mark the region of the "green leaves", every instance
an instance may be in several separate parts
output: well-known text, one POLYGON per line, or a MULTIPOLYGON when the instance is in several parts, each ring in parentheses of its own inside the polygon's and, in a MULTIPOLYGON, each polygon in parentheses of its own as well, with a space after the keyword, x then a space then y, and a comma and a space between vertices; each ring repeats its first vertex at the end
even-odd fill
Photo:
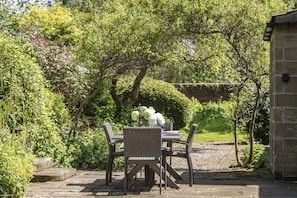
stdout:
POLYGON ((14 195, 11 197, 17 197, 24 196, 27 190, 27 188, 33 176, 34 167, 33 164, 35 157, 27 151, 23 144, 22 137, 18 137, 13 134, 12 135, 8 133, 4 135, 1 131, 0 146, 0 196, 8 196, 14 195))

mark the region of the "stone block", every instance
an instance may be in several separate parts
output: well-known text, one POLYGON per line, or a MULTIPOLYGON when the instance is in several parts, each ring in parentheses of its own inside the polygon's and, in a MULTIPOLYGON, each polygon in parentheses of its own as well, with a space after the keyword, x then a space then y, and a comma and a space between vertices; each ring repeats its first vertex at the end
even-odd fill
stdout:
POLYGON ((283 113, 284 119, 284 123, 297 123, 297 108, 285 108, 284 111, 284 115, 283 113))
MULTIPOLYGON (((276 126, 277 126, 275 122, 271 121, 269 123, 269 137, 272 138, 270 137, 274 136, 276 130, 276 126)), ((271 115, 270 116, 271 118, 271 115)))
POLYGON ((32 182, 37 182, 54 181, 62 181, 66 179, 75 175, 77 171, 76 169, 72 168, 52 168, 45 169, 41 171, 34 173, 34 178, 33 176, 32 182))
POLYGON ((284 156, 283 160, 282 164, 283 162, 283 178, 295 178, 293 177, 297 178, 297 171, 296 167, 297 161, 297 155, 287 155, 285 156, 284 156))
MULTIPOLYGON (((272 105, 276 108, 278 107, 283 108, 296 108, 297 106, 297 91, 295 94, 284 92, 282 93, 278 93, 274 94, 274 97, 272 105)), ((297 88, 296 84, 295 87, 297 88)))
POLYGON ((271 83, 270 85, 272 92, 271 94, 273 94, 277 92, 283 92, 284 88, 284 82, 282 80, 282 75, 275 75, 271 77, 270 83, 271 83))
POLYGON ((283 29, 283 27, 281 26, 277 26, 279 27, 274 28, 274 33, 273 33, 275 45, 275 47, 281 47, 285 46, 285 35, 283 29))
POLYGON ((285 41, 284 45, 287 47, 296 47, 297 45, 297 36, 296 31, 297 33, 297 28, 289 28, 291 29, 287 29, 287 30, 284 34, 284 41, 285 41))
POLYGON ((284 117, 284 112, 283 108, 271 107, 271 110, 270 115, 271 115, 270 119, 275 122, 279 122, 281 123, 285 120, 283 119, 284 117))
POLYGON ((284 49, 280 47, 276 47, 274 53, 274 60, 276 61, 280 61, 278 60, 283 61, 284 59, 284 49))
POLYGON ((273 127, 275 128, 271 128, 271 129, 276 131, 277 133, 272 134, 276 137, 291 138, 297 138, 297 123, 278 123, 278 124, 273 127))
POLYGON ((51 158, 37 158, 37 160, 32 164, 36 167, 35 172, 38 172, 48 168, 51 168, 53 165, 53 159, 51 158))
MULTIPOLYGON (((297 94, 297 77, 296 75, 294 76, 289 73, 290 77, 288 82, 284 82, 283 84, 284 88, 284 91, 287 93, 293 93, 297 94)), ((297 72, 297 67, 296 70, 297 72)))
POLYGON ((271 149, 271 150, 273 154, 276 158, 277 160, 280 157, 282 157, 284 153, 284 144, 283 137, 277 136, 275 138, 274 136, 273 142, 274 143, 270 145, 271 149))
POLYGON ((275 64, 275 71, 274 75, 280 75, 280 76, 284 73, 288 73, 292 76, 297 75, 297 62, 295 61, 291 62, 283 61, 276 61, 275 64))
POLYGON ((296 57, 297 51, 297 47, 288 47, 284 49, 284 56, 285 60, 297 60, 297 55, 296 57))
MULTIPOLYGON (((287 155, 295 155, 295 159, 293 161, 295 162, 294 166, 296 169, 297 159, 297 139, 295 138, 285 138, 284 141, 284 153, 287 155)), ((290 159, 291 161, 293 160, 291 159, 290 159)), ((293 165, 292 163, 291 165, 293 165)))
POLYGON ((282 179, 283 175, 283 167, 282 160, 283 160, 281 156, 279 157, 274 156, 272 159, 271 167, 272 173, 276 179, 282 179))
POLYGON ((289 45, 290 40, 288 40, 292 37, 288 37, 286 36, 292 35, 294 37, 295 35, 295 39, 297 37, 296 33, 297 31, 297 27, 296 25, 294 26, 287 26, 283 27, 284 35, 287 39, 288 41, 289 42, 285 44, 288 45, 289 45))

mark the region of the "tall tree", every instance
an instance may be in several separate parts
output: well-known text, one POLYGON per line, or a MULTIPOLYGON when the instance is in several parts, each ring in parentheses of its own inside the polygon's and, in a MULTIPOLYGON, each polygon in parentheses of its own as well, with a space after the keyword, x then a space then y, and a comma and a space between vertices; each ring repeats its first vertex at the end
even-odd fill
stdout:
POLYGON ((91 79, 94 79, 90 87, 89 100, 85 100, 85 104, 102 89, 99 83, 107 79, 111 87, 110 92, 117 106, 118 115, 119 113, 135 103, 139 90, 140 84, 147 71, 155 68, 170 60, 168 55, 174 48, 173 32, 169 28, 168 21, 164 20, 164 17, 160 17, 162 12, 165 12, 165 5, 156 3, 152 1, 141 1, 137 0, 131 1, 115 0, 103 2, 100 6, 89 12, 83 14, 84 18, 81 25, 84 29, 84 33, 79 46, 79 59, 86 64, 85 66, 90 71, 91 79), (131 90, 130 98, 126 101, 122 101, 116 92, 115 88, 119 77, 127 74, 133 74, 137 76, 134 81, 133 90, 131 90))
MULTIPOLYGON (((250 114, 248 131, 250 139, 250 155, 246 164, 251 163, 253 152, 253 134, 255 126, 255 121, 261 96, 261 92, 264 85, 268 83, 269 60, 269 46, 263 42, 263 30, 267 21, 268 21, 272 14, 282 12, 288 9, 285 4, 278 0, 270 1, 237 1, 230 0, 226 1, 211 1, 203 7, 199 1, 195 1, 196 6, 192 6, 192 12, 187 18, 184 29, 192 35, 193 40, 198 41, 195 47, 200 50, 200 41, 204 39, 208 39, 218 38, 219 48, 214 47, 214 51, 218 54, 222 55, 221 60, 228 59, 231 66, 227 72, 231 72, 235 73, 234 82, 241 84, 238 91, 237 104, 241 104, 238 100, 242 100, 240 92, 246 90, 241 87, 253 84, 255 92, 253 109, 250 114)), ((234 120, 236 125, 240 111, 236 112, 234 120)))

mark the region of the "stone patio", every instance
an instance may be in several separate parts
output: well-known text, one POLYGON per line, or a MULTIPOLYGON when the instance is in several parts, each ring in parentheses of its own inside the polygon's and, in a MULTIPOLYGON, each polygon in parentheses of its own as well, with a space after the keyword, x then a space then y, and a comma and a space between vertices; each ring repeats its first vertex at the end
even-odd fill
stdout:
POLYGON ((187 183, 187 170, 178 169, 184 180, 177 182, 180 188, 176 189, 171 188, 163 189, 161 196, 159 193, 159 187, 157 184, 149 187, 144 186, 144 182, 142 178, 145 174, 138 174, 137 180, 132 181, 129 187, 130 189, 127 195, 123 195, 123 185, 122 181, 123 177, 123 171, 114 171, 112 184, 105 186, 105 171, 77 171, 76 175, 63 181, 34 182, 30 185, 28 193, 26 197, 54 197, 103 197, 101 196, 110 197, 108 196, 117 197, 132 197, 136 196, 147 197, 201 197, 267 197, 297 197, 297 182, 293 181, 274 181, 270 173, 265 171, 259 172, 253 172, 242 169, 230 169, 230 171, 214 171, 196 170, 194 174, 194 184, 191 188, 187 183))

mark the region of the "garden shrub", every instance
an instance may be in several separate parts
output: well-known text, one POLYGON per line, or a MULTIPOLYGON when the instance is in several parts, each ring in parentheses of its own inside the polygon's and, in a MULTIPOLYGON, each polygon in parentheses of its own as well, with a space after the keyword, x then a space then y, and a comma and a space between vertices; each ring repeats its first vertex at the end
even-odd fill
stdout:
MULTIPOLYGON (((73 148, 73 153, 74 161, 72 162, 72 166, 77 168, 86 169, 105 169, 109 153, 106 139, 104 131, 102 125, 101 128, 96 130, 97 129, 89 129, 78 134, 75 138, 71 140, 71 145, 73 148)), ((118 168, 123 166, 123 159, 117 157, 114 162, 114 168, 118 168)))
POLYGON ((76 61, 75 48, 73 45, 78 43, 75 40, 79 37, 78 34, 80 32, 77 25, 73 21, 73 17, 71 11, 67 8, 61 5, 61 3, 57 3, 50 7, 39 4, 35 4, 29 11, 19 15, 17 23, 18 27, 16 31, 21 35, 23 39, 29 42, 32 49, 32 56, 35 57, 37 62, 42 69, 45 77, 51 86, 50 89, 56 93, 63 94, 65 103, 72 115, 74 116, 82 98, 86 97, 87 88, 86 87, 87 81, 85 78, 85 74, 88 70, 84 67, 82 65, 81 61, 76 61))
POLYGON ((73 20, 72 14, 68 8, 62 6, 61 3, 57 3, 50 7, 44 6, 40 4, 36 4, 31 8, 29 12, 25 14, 20 16, 19 21, 19 31, 24 32, 30 33, 38 37, 42 37, 51 41, 58 40, 63 40, 66 44, 75 43, 75 39, 80 32, 76 26, 73 20))
POLYGON ((71 157, 67 155, 67 148, 60 135, 61 130, 66 126, 63 123, 67 124, 66 119, 68 119, 66 109, 62 107, 62 98, 57 95, 52 94, 46 87, 47 85, 40 67, 36 64, 35 59, 30 56, 31 52, 27 43, 22 43, 17 39, 2 34, 0 41, 0 123, 5 123, 5 127, 12 133, 25 133, 26 145, 28 149, 33 151, 38 157, 53 157, 56 166, 70 166, 71 157), (56 117, 59 113, 61 117, 56 117), (61 107, 61 109, 56 108, 61 107))
POLYGON ((196 110, 193 116, 191 123, 198 123, 199 125, 199 130, 203 131, 204 132, 214 132, 227 133, 232 132, 232 116, 233 109, 234 107, 232 102, 228 101, 221 101, 215 102, 209 101, 211 102, 207 102, 200 104, 196 104, 196 110))
MULTIPOLYGON (((135 105, 137 106, 140 104, 146 106, 150 106, 154 107, 156 111, 161 113, 170 120, 174 122, 174 127, 181 128, 187 125, 191 121, 192 117, 191 100, 186 97, 185 95, 180 92, 172 85, 166 82, 160 80, 156 80, 151 78, 145 77, 141 83, 140 89, 137 101, 135 105)), ((119 81, 117 85, 118 93, 122 93, 123 99, 128 96, 129 92, 132 88, 132 82, 134 81, 134 77, 130 76, 125 76, 119 81)))
POLYGON ((0 133, 0 193, 0 197, 18 197, 23 196, 26 194, 28 186, 30 182, 33 177, 33 173, 34 169, 33 163, 35 159, 35 156, 29 153, 26 149, 23 144, 23 139, 21 135, 17 136, 13 134, 6 133, 5 135, 2 130, 0 133))
MULTIPOLYGON (((253 169, 268 168, 268 157, 266 149, 264 145, 256 142, 254 144, 254 151, 252 159, 251 164, 248 165, 248 167, 253 169)), ((249 156, 249 150, 250 152, 249 146, 251 145, 247 145, 247 146, 244 150, 243 162, 246 162, 249 156)))
MULTIPOLYGON (((269 96, 269 91, 268 87, 263 86, 262 91, 262 93, 255 122, 254 137, 255 140, 258 141, 263 144, 268 145, 269 143, 269 113, 270 109, 269 96)), ((242 111, 243 117, 242 122, 244 127, 247 132, 249 127, 253 108, 254 107, 255 99, 255 94, 256 90, 253 84, 249 84, 245 87, 245 91, 241 97, 242 99, 242 104, 241 108, 243 109, 242 111)))

